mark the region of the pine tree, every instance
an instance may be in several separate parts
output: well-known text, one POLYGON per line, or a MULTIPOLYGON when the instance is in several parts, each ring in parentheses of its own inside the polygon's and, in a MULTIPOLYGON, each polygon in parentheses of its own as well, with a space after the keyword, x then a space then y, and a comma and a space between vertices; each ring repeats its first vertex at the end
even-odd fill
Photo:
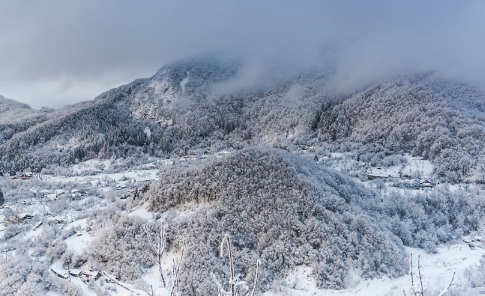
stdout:
POLYGON ((4 204, 4 198, 2 190, 0 188, 0 206, 4 204))

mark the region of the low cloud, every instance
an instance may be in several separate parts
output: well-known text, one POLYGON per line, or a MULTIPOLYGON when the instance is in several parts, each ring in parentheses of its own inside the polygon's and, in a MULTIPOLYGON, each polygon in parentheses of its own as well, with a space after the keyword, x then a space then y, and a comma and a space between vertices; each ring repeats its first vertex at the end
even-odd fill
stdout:
POLYGON ((311 69, 322 69, 333 72, 332 85, 339 91, 351 91, 396 75, 416 72, 433 71, 437 75, 485 88, 485 40, 482 35, 485 24, 485 3, 481 1, 454 1, 442 0, 420 1, 285 1, 225 1, 221 0, 193 1, 166 1, 92 0, 64 1, 60 0, 34 1, 7 1, 0 2, 0 94, 28 103, 37 108, 41 106, 57 107, 82 100, 92 99, 101 92, 140 77, 148 77, 165 63, 190 56, 218 52, 236 57, 244 62, 237 77, 220 87, 224 91, 238 91, 276 80, 296 72, 311 69))

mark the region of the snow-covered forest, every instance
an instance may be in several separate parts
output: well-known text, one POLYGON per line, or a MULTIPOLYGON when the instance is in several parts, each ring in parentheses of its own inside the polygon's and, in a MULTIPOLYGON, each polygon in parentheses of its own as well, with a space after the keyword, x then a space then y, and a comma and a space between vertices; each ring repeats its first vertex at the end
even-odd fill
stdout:
POLYGON ((99 95, 96 99, 55 110, 37 109, 0 97, 0 295, 236 295, 345 295, 438 295, 444 288, 446 295, 479 295, 485 290, 484 192, 485 94, 472 87, 437 78, 430 74, 401 76, 346 95, 333 93, 327 74, 308 71, 247 92, 221 93, 219 86, 237 75, 240 64, 208 58, 182 60, 166 65, 150 78, 137 80, 99 95), (425 294, 415 294, 409 274, 409 254, 419 254, 423 264, 415 263, 425 294))

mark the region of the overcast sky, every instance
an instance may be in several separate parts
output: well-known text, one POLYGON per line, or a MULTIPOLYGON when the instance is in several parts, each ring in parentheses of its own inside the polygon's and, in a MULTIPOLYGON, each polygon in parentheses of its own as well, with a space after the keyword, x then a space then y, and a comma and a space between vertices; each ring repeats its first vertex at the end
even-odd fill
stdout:
POLYGON ((243 59, 251 76, 266 77, 313 67, 321 67, 334 70, 333 83, 337 89, 352 90, 393 76, 412 72, 433 71, 439 75, 485 88, 485 1, 450 1, 444 0, 408 1, 349 1, 343 0, 323 1, 256 1, 206 0, 194 1, 66 0, 1 0, 0 5, 0 94, 29 104, 35 108, 46 106, 58 108, 66 104, 92 99, 101 92, 141 77, 149 77, 165 63, 189 56, 208 53, 229 54, 243 59))

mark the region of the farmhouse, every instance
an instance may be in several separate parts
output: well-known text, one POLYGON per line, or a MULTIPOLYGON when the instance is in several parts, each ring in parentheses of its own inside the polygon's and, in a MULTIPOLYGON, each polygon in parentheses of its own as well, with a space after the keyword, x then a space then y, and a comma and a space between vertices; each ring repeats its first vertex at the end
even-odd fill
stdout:
POLYGON ((28 179, 32 178, 33 174, 32 172, 24 172, 20 177, 21 180, 28 180, 28 179))
POLYGON ((19 222, 30 219, 32 219, 34 216, 28 213, 22 213, 18 215, 18 218, 19 222))
POLYGON ((69 275, 67 271, 54 265, 54 266, 51 267, 51 271, 56 275, 61 278, 66 279, 67 279, 69 275))
POLYGON ((367 176, 368 180, 372 180, 379 179, 387 178, 390 177, 382 174, 367 174, 367 176))
POLYGON ((95 271, 89 270, 90 271, 85 271, 82 275, 88 279, 92 279, 96 280, 100 278, 101 277, 101 273, 99 271, 95 271))
POLYGON ((421 180, 420 183, 420 187, 423 188, 433 188, 433 187, 432 183, 428 180, 421 180))
POLYGON ((78 269, 71 269, 69 272, 69 274, 75 277, 79 277, 83 275, 83 271, 78 269))

